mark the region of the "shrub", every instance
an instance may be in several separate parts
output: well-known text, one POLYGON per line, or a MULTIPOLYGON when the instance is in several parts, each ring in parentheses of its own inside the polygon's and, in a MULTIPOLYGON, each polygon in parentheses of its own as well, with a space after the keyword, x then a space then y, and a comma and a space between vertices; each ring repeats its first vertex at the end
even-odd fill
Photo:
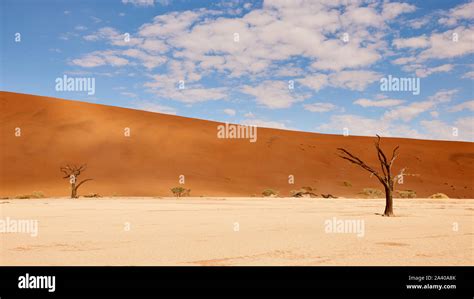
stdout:
POLYGON ((84 195, 84 197, 89 198, 96 198, 101 197, 99 194, 95 193, 91 193, 87 195, 84 195))
POLYGON ((171 191, 175 196, 179 198, 179 197, 188 196, 191 190, 192 189, 187 189, 180 186, 179 186, 171 189, 171 191))
POLYGON ((262 193, 262 195, 266 197, 273 196, 277 196, 278 194, 278 192, 272 189, 265 189, 262 193))
POLYGON ((39 191, 33 191, 31 195, 32 198, 44 198, 45 196, 43 192, 39 191))
POLYGON ((34 191, 30 194, 25 194, 19 195, 14 198, 18 199, 24 199, 39 198, 43 198, 46 196, 40 191, 34 191))
POLYGON ((360 193, 370 198, 381 198, 385 197, 384 194, 384 192, 378 189, 372 188, 364 188, 362 192, 360 193))
POLYGON ((416 192, 413 190, 400 190, 395 192, 399 193, 398 194, 400 198, 416 198, 416 192))
POLYGON ((442 193, 438 193, 434 194, 430 196, 429 197, 429 198, 436 199, 449 199, 449 198, 446 194, 442 193))
POLYGON ((298 190, 294 190, 290 191, 290 196, 293 197, 317 197, 317 194, 314 193, 316 190, 311 187, 302 187, 302 188, 298 190))
POLYGON ((352 186, 351 182, 347 181, 343 181, 343 185, 346 187, 352 187, 352 186))

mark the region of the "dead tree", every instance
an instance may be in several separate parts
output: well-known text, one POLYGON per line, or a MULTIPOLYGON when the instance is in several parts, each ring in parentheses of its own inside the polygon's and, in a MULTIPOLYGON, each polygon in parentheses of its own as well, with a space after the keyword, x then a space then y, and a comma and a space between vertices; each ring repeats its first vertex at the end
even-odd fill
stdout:
POLYGON ((77 189, 84 183, 91 180, 93 179, 85 179, 78 183, 77 184, 77 179, 80 174, 86 170, 87 165, 85 164, 84 164, 80 166, 72 165, 68 165, 61 167, 60 168, 61 172, 65 173, 64 179, 69 179, 69 181, 71 185, 71 198, 78 198, 77 189))
POLYGON ((380 141, 381 139, 379 135, 376 135, 377 139, 375 143, 375 147, 377 151, 378 160, 379 160, 382 171, 382 173, 377 172, 375 169, 367 165, 366 163, 343 148, 338 148, 339 153, 339 157, 359 166, 366 170, 377 177, 377 178, 384 187, 386 199, 386 203, 385 207, 384 216, 394 216, 393 209, 393 199, 394 183, 398 176, 393 177, 391 172, 393 163, 398 156, 398 152, 399 146, 397 146, 393 149, 391 158, 389 160, 380 147, 380 141))

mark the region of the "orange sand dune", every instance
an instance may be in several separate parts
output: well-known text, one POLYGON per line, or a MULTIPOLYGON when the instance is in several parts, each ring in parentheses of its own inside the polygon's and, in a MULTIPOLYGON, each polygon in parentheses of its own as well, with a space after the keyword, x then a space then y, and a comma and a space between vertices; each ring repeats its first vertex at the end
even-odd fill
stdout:
MULTIPOLYGON (((366 172, 336 156, 336 147, 345 147, 373 165, 378 166, 373 145, 374 138, 364 137, 331 135, 259 128, 257 142, 252 143, 247 139, 217 139, 217 127, 220 123, 202 120, 67 100, 6 92, 0 92, 0 196, 10 196, 41 191, 47 196, 63 196, 69 194, 68 181, 62 178, 59 168, 64 163, 88 163, 88 169, 80 178, 94 178, 80 188, 79 194, 96 193, 103 195, 142 196, 171 195, 169 189, 178 185, 178 175, 185 175, 185 186, 191 189, 192 196, 245 196, 260 195, 265 188, 277 189, 282 196, 288 196, 289 191, 305 186, 315 187, 319 193, 331 193, 336 196, 358 196, 363 187, 380 187, 376 180, 366 172), (131 137, 125 137, 123 130, 127 127, 131 129, 131 137), (295 185, 288 184, 288 175, 295 176, 295 185), (14 136, 16 127, 21 128, 21 137, 14 136), (351 182, 352 186, 344 186, 343 181, 351 182)), ((421 198, 441 191, 454 198, 473 198, 474 143, 418 140, 397 138, 385 138, 381 146, 390 150, 396 145, 400 145, 400 157, 395 164, 395 171, 408 166, 408 172, 420 175, 405 177, 404 184, 395 188, 415 190, 421 198)))

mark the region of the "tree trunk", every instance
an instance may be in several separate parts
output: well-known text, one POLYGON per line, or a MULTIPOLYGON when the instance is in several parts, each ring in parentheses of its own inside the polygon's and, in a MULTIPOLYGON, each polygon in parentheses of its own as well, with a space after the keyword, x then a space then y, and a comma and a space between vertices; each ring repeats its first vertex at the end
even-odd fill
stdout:
POLYGON ((394 216, 393 209, 393 197, 392 195, 393 191, 393 187, 389 186, 385 186, 386 203, 385 210, 383 216, 388 216, 386 217, 394 216))
POLYGON ((71 198, 77 198, 77 190, 76 185, 77 184, 73 183, 71 185, 71 198))

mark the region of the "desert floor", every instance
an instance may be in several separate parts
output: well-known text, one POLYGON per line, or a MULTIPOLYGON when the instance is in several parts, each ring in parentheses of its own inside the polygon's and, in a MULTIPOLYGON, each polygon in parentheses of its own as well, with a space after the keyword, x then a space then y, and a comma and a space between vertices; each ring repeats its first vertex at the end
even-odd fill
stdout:
POLYGON ((384 199, 321 199, 257 198, 188 198, 184 199, 160 198, 116 198, 82 199, 49 198, 25 200, 0 200, 0 219, 29 219, 38 221, 38 237, 23 233, 0 233, 0 265, 7 265, 474 265, 473 242, 474 200, 416 199, 395 199, 395 218, 380 217, 384 207, 384 199), (364 236, 359 236, 355 233, 327 233, 325 223, 334 217, 338 220, 364 220, 364 236))

